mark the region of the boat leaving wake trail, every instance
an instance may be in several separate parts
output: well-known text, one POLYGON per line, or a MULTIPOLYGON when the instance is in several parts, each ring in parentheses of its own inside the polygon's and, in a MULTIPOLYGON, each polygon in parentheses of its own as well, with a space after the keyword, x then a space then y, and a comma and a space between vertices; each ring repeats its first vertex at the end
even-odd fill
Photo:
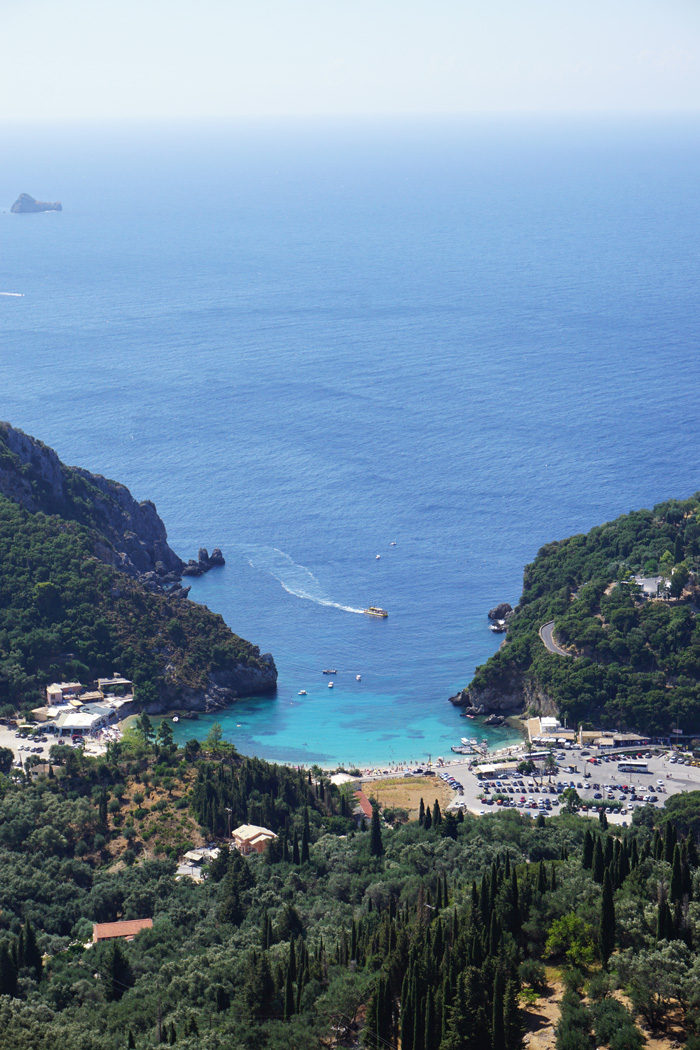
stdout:
POLYGON ((251 567, 266 572, 279 582, 285 591, 293 595, 320 605, 339 609, 351 613, 362 614, 364 609, 356 608, 333 601, 326 597, 320 583, 309 569, 294 562, 290 556, 277 548, 261 547, 242 547, 242 552, 251 567))
POLYGON ((11 297, 24 297, 24 293, 2 292, 0 292, 0 296, 11 297))

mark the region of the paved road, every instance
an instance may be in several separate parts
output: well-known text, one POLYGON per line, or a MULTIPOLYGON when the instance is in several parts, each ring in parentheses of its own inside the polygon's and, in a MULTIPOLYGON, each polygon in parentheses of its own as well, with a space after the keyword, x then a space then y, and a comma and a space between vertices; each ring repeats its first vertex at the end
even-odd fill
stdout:
POLYGON ((553 638, 554 621, 550 621, 541 627, 539 631, 539 635, 547 649, 552 653, 564 656, 570 656, 572 655, 556 643, 553 638))

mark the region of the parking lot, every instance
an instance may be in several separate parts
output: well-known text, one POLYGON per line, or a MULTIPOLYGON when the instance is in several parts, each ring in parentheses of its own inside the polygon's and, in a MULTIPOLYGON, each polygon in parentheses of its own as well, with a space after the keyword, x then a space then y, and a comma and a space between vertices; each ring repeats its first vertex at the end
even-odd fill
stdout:
POLYGON ((541 812, 546 816, 558 813, 566 801, 561 795, 572 786, 584 803, 583 811, 597 816, 598 808, 606 803, 619 803, 620 811, 605 810, 610 823, 629 823, 634 809, 649 804, 661 807, 670 795, 680 792, 700 789, 700 768, 686 765, 673 753, 657 749, 638 753, 649 769, 647 773, 619 771, 618 766, 623 757, 603 755, 592 749, 579 748, 556 753, 558 770, 550 776, 510 774, 491 777, 487 780, 479 780, 467 763, 451 763, 448 769, 439 773, 450 777, 456 794, 449 808, 462 808, 479 815, 511 809, 536 815, 541 812))

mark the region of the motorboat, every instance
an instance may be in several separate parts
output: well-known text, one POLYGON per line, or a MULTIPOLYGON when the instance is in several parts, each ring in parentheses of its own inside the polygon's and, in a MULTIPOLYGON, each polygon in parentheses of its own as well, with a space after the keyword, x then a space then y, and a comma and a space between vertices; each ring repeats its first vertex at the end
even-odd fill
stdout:
POLYGON ((361 681, 361 675, 359 674, 357 675, 356 676, 356 681, 361 681))
POLYGON ((338 673, 336 669, 325 669, 321 672, 326 675, 333 675, 338 673))
POLYGON ((331 689, 334 687, 334 683, 335 682, 331 681, 328 684, 328 688, 331 689))
POLYGON ((302 696, 303 696, 307 695, 307 691, 303 689, 299 691, 297 695, 302 696))
POLYGON ((384 618, 388 617, 388 612, 378 607, 369 607, 363 610, 364 615, 365 614, 377 617, 384 618))

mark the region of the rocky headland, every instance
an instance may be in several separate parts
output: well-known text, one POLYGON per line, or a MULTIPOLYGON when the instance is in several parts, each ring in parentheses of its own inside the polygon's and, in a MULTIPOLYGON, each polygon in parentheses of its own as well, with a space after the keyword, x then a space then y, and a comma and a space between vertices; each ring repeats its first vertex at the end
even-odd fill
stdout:
POLYGON ((62 205, 60 201, 52 202, 48 202, 38 201, 30 195, 26 193, 21 193, 18 198, 11 207, 11 212, 16 214, 23 213, 35 213, 49 211, 62 211, 62 205))
MULTIPOLYGON (((194 711, 214 711, 242 696, 272 691, 276 686, 277 672, 273 658, 233 633, 221 617, 202 606, 185 600, 190 587, 182 587, 182 575, 194 576, 226 563, 220 549, 199 549, 198 560, 187 566, 168 545, 166 529, 151 501, 136 501, 126 486, 79 467, 65 466, 52 448, 6 423, 0 423, 0 507, 4 500, 20 507, 26 527, 14 530, 12 559, 19 557, 29 573, 26 602, 31 605, 39 589, 50 585, 51 602, 44 597, 47 625, 68 642, 68 649, 86 652, 83 661, 96 676, 116 666, 135 681, 144 709, 157 713, 174 707, 194 711), (76 571, 57 559, 58 544, 68 545, 70 561, 77 565, 88 553, 92 560, 82 562, 83 588, 73 576, 68 587, 63 581, 66 571, 76 571), (70 588, 85 590, 85 605, 67 609, 70 588), (93 668, 87 653, 97 650, 105 655, 93 668), (95 623, 102 623, 100 641, 94 641, 95 623), (46 552, 41 565, 36 564, 41 543, 46 552)), ((11 587, 13 574, 8 553, 0 571, 6 586, 11 587)), ((24 670, 30 685, 40 668, 29 655, 24 670)), ((0 693, 4 655, 0 637, 0 693)), ((62 654, 48 652, 42 659, 55 661, 62 654)), ((53 635, 49 632, 43 644, 53 647, 53 635)))

